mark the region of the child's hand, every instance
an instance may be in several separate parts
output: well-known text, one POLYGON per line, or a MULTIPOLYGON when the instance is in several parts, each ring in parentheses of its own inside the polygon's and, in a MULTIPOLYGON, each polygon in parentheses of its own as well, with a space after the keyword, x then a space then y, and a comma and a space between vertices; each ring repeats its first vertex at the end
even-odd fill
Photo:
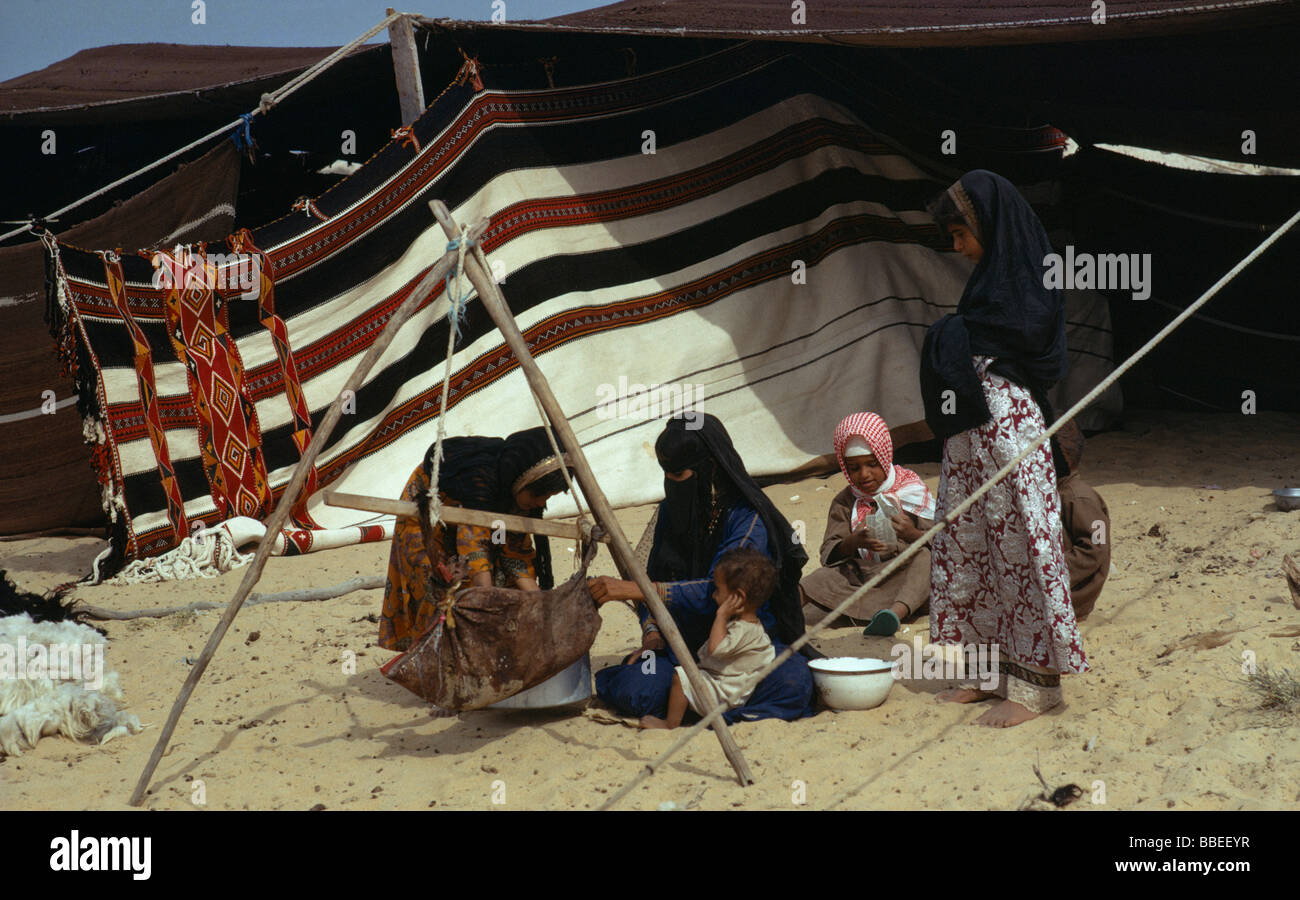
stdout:
POLYGON ((717 617, 727 620, 737 618, 743 614, 744 610, 744 602, 741 594, 731 594, 722 602, 718 606, 717 617))
POLYGON ((917 528, 908 517, 900 513, 899 515, 891 517, 890 521, 896 533, 900 539, 910 543, 921 536, 923 532, 917 528))
POLYGON ((849 534, 849 535, 841 540, 840 547, 840 551, 844 556, 849 557, 856 555, 857 551, 866 547, 867 543, 870 539, 868 530, 860 530, 849 534))
POLYGON ((896 548, 882 541, 868 538, 864 542, 867 549, 879 554, 888 553, 896 548))
POLYGON ((668 647, 666 641, 658 631, 648 631, 643 636, 641 647, 642 652, 649 650, 657 652, 665 650, 668 647))

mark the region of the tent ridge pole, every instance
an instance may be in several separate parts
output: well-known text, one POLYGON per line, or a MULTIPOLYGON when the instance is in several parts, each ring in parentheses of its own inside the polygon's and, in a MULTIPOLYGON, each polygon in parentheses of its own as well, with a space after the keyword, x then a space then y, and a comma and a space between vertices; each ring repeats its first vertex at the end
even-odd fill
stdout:
POLYGON ((394 18, 396 10, 388 8, 385 15, 391 19, 388 30, 399 101, 402 126, 410 126, 425 109, 425 102, 419 62, 411 16, 402 14, 394 18))

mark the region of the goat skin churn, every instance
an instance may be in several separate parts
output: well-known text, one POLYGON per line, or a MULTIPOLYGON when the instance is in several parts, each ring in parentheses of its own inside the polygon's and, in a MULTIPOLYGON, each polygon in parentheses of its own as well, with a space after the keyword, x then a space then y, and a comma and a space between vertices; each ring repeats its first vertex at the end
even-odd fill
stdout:
POLYGON ((560 586, 548 591, 524 591, 492 587, 468 588, 455 592, 450 614, 426 631, 408 650, 380 668, 384 676, 444 710, 463 711, 483 708, 546 681, 584 657, 593 645, 602 620, 586 584, 586 571, 595 553, 596 541, 592 541, 584 555, 581 569, 560 586))

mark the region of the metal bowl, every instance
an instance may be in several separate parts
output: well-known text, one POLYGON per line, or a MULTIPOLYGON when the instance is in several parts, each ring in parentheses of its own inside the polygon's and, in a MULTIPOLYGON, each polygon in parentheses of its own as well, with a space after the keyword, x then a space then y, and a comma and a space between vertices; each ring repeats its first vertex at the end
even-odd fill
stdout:
POLYGON ((570 666, 551 678, 521 692, 490 705, 490 709, 557 709, 588 701, 592 695, 592 677, 589 655, 585 655, 570 666))
POLYGON ((1277 507, 1282 510, 1291 510, 1300 509, 1300 488, 1289 488, 1284 488, 1274 489, 1273 494, 1277 507))

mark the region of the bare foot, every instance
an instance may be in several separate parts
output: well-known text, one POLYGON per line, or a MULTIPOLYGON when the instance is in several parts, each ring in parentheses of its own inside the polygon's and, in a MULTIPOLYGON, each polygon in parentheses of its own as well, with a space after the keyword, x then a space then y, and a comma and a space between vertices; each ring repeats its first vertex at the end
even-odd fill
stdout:
POLYGON ((980 690, 976 688, 956 688, 943 691, 934 696, 937 702, 973 703, 995 698, 1000 696, 994 692, 980 690))
POLYGON ((668 729, 671 727, 666 720, 647 715, 640 719, 640 724, 643 729, 668 729))
POLYGON ((977 719, 975 723, 995 727, 1011 727, 1028 721, 1038 717, 1038 713, 1031 712, 1028 708, 1018 703, 1009 700, 1005 701, 990 709, 977 719))

